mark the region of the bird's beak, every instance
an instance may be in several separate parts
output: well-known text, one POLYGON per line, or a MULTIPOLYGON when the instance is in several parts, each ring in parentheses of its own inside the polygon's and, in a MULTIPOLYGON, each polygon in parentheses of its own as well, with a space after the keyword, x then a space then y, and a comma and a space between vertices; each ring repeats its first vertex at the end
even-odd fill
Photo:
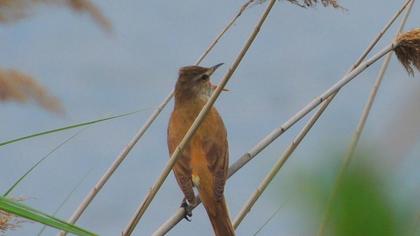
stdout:
MULTIPOLYGON (((213 74, 216 70, 218 68, 224 64, 225 63, 221 63, 217 64, 209 68, 208 74, 209 76, 213 74)), ((218 87, 216 86, 218 85, 210 84, 212 89, 214 90, 218 87)), ((229 89, 225 89, 224 87, 223 91, 230 91, 229 89)))
POLYGON ((216 70, 216 69, 224 64, 225 63, 220 63, 218 64, 213 66, 209 68, 208 74, 209 76, 213 74, 216 70))

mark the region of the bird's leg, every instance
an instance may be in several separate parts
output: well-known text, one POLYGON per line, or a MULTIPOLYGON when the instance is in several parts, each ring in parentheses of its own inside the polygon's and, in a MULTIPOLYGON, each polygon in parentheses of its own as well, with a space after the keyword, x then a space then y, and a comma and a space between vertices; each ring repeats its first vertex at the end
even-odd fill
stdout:
POLYGON ((181 207, 184 208, 185 212, 184 218, 188 221, 191 222, 191 219, 188 217, 192 217, 192 205, 188 204, 187 199, 184 197, 181 204, 181 207))

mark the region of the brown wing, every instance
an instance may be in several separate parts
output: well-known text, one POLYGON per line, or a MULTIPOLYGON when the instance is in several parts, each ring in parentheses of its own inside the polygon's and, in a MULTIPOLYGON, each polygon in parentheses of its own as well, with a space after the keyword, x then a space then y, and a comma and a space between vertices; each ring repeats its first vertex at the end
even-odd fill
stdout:
MULTIPOLYGON (((191 176, 192 172, 190 164, 191 160, 190 153, 190 148, 186 147, 174 166, 173 169, 177 182, 185 196, 186 199, 191 203, 195 203, 195 195, 193 189, 192 181, 191 176)), ((176 125, 176 119, 172 116, 169 123, 167 135, 167 140, 168 144, 169 154, 172 155, 182 138, 184 134, 180 129, 175 129, 170 127, 176 125)))
POLYGON ((212 134, 209 138, 208 136, 203 148, 208 164, 209 171, 213 173, 214 179, 214 190, 215 199, 218 201, 223 199, 224 188, 226 181, 229 161, 228 152, 228 146, 226 130, 222 120, 215 109, 211 118, 216 125, 212 128, 218 127, 218 129, 214 129, 211 133, 212 134))

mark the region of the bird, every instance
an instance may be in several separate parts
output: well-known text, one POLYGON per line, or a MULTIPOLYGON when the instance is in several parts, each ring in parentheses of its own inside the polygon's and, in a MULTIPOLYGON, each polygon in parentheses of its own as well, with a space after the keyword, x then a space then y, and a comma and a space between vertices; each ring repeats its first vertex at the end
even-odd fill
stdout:
MULTIPOLYGON (((228 148, 227 132, 223 121, 215 107, 213 106, 189 142, 182 151, 179 158, 172 169, 178 184, 185 197, 182 205, 186 210, 186 218, 191 215, 191 208, 187 207, 195 204, 197 200, 194 192, 194 188, 197 190, 211 223, 216 236, 230 236, 235 235, 234 229, 231 222, 227 205, 224 195, 225 184, 227 179, 229 159, 228 148)), ((211 67, 191 66, 180 67, 174 93, 174 108, 170 117, 167 132, 167 138, 169 153, 171 156, 172 154, 216 88, 210 81, 210 76, 224 63, 221 63, 211 67)))

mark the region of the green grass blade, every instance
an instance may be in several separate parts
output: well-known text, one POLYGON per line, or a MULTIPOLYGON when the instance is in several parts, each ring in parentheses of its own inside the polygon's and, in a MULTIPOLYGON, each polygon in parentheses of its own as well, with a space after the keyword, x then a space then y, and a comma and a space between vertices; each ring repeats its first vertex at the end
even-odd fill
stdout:
POLYGON ((286 203, 286 202, 284 203, 274 211, 270 217, 263 223, 263 225, 258 228, 258 230, 252 235, 254 236, 258 235, 265 227, 278 213, 283 207, 286 203))
MULTIPOLYGON (((57 208, 53 213, 52 216, 55 216, 61 209, 70 198, 73 194, 87 178, 90 173, 92 172, 93 168, 91 168, 73 188, 66 197, 57 208)), ((44 231, 45 231, 46 227, 46 225, 45 224, 39 232, 38 232, 37 236, 41 236, 44 231)))
POLYGON ((5 192, 3 196, 7 197, 17 186, 21 181, 25 178, 40 164, 52 154, 61 147, 75 137, 81 133, 84 129, 82 129, 70 137, 68 138, 58 145, 53 149, 37 162, 25 173, 5 192))
POLYGON ((3 146, 17 142, 24 140, 29 139, 36 137, 54 133, 85 126, 91 125, 97 123, 103 122, 105 121, 123 117, 127 116, 132 115, 139 112, 151 109, 152 108, 145 108, 147 109, 142 109, 135 111, 118 115, 108 117, 100 119, 98 119, 86 122, 79 123, 63 127, 45 131, 40 132, 29 135, 14 139, 6 141, 0 143, 0 147, 3 146))
POLYGON ((71 233, 80 236, 94 236, 97 235, 93 233, 74 225, 68 223, 64 221, 49 215, 20 203, 11 200, 1 196, 0 199, 0 209, 6 212, 8 212, 21 217, 34 221, 71 233))
POLYGON ((275 211, 274 211, 270 217, 264 222, 262 226, 259 227, 257 231, 252 235, 255 236, 260 233, 263 228, 274 218, 281 209, 281 207, 280 207, 275 211))

